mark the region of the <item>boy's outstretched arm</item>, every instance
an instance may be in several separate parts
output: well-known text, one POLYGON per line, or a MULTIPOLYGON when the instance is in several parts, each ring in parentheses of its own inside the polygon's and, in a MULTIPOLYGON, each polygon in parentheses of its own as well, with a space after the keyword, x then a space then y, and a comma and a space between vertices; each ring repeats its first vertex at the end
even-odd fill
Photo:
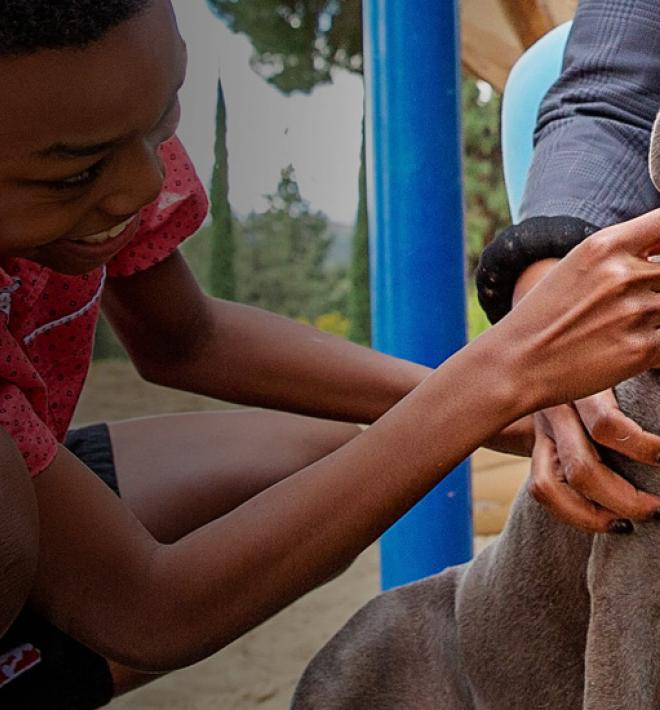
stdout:
POLYGON ((0 637, 4 634, 26 601, 34 580, 38 559, 39 527, 36 500, 24 461, 15 444, 8 434, 0 427, 0 637))
POLYGON ((509 369, 498 369, 498 386, 484 395, 489 373, 474 377, 483 354, 476 351, 447 366, 439 378, 434 375, 352 443, 258 495, 230 513, 170 545, 158 544, 123 504, 63 448, 52 465, 34 480, 41 514, 42 545, 37 580, 31 599, 36 609, 69 634, 108 657, 136 669, 159 672, 186 665, 216 651, 343 568, 486 437, 515 417, 520 402, 512 403, 509 369), (452 392, 457 382, 463 391, 459 401, 452 392))
MULTIPOLYGON (((104 299, 104 309, 144 377, 156 383, 243 404, 362 423, 372 423, 425 379, 432 369, 385 355, 260 309, 207 297, 200 289, 181 254, 176 251, 169 259, 132 277, 110 280, 104 299)), ((533 445, 533 425, 530 418, 499 432, 484 444, 498 450, 530 456, 533 445)))
MULTIPOLYGON (((342 568, 478 445, 508 423, 538 408, 598 391, 660 362, 660 267, 638 257, 655 242, 660 231, 660 211, 595 236, 578 247, 520 302, 512 314, 441 366, 364 433, 330 455, 269 488, 230 513, 169 546, 157 543, 118 499, 63 448, 51 466, 34 480, 41 520, 40 562, 31 602, 61 628, 103 654, 138 669, 160 671, 186 664, 218 649, 342 568)), ((637 518, 650 517, 660 503, 656 497, 639 494, 637 518)), ((603 511, 602 528, 612 521, 603 511)))
POLYGON ((157 383, 238 403, 355 422, 371 423, 415 387, 432 371, 428 368, 384 355, 319 331, 313 328, 260 309, 208 297, 201 291, 182 256, 176 252, 165 261, 132 277, 109 280, 104 300, 104 309, 143 376, 157 383))

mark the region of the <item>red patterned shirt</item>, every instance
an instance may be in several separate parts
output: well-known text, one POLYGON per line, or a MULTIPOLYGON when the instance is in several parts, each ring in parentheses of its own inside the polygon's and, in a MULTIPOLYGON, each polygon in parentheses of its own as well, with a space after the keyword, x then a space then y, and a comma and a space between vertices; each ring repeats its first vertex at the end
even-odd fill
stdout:
POLYGON ((36 475, 45 469, 55 457, 58 443, 64 439, 89 368, 101 296, 106 279, 132 275, 166 259, 186 237, 198 230, 207 212, 207 199, 202 185, 183 147, 176 137, 162 145, 161 151, 166 167, 166 176, 162 192, 155 202, 142 210, 140 226, 133 240, 116 255, 108 265, 81 276, 62 275, 26 259, 16 258, 0 258, 0 425, 11 435, 25 459, 30 473, 36 475))

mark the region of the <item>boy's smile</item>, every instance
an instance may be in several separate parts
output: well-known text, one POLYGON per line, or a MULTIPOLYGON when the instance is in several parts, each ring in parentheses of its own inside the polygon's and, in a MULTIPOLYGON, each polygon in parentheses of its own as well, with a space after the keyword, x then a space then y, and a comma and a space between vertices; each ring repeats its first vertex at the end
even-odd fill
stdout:
POLYGON ((86 273, 106 262, 130 241, 138 226, 140 210, 159 196, 164 173, 158 147, 174 133, 179 119, 178 91, 185 75, 186 51, 178 32, 169 0, 154 0, 143 13, 111 30, 100 40, 82 49, 44 50, 28 55, 0 58, 0 93, 4 97, 0 117, 0 256, 23 256, 66 274, 86 273))

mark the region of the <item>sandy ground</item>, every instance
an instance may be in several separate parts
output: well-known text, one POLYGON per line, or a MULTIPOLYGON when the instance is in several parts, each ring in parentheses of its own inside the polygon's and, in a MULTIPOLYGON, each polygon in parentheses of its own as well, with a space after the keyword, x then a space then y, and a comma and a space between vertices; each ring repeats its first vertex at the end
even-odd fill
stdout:
MULTIPOLYGON (((255 708, 266 710, 283 710, 287 708, 295 682, 311 657, 358 608, 379 591, 378 551, 376 545, 366 551, 343 576, 303 598, 263 625, 204 662, 160 679, 112 703, 112 710, 247 710, 255 708)), ((219 408, 223 406, 212 400, 156 387, 142 382, 129 365, 121 363, 102 363, 94 366, 76 415, 77 423, 117 419, 169 412, 219 408)), ((478 530, 489 533, 499 530, 512 496, 524 475, 525 463, 491 454, 484 454, 473 478, 476 496, 475 510, 478 530), (500 475, 492 476, 496 468, 500 475)), ((476 549, 483 547, 492 537, 477 537, 476 549)), ((255 585, 260 582, 255 574, 255 585)))

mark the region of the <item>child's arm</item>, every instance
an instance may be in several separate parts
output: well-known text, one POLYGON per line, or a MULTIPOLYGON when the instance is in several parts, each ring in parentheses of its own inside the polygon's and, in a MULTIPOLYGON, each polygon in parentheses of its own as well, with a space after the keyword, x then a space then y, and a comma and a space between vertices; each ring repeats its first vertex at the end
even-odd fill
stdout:
POLYGON ((424 379, 432 371, 427 368, 384 355, 266 311, 204 296, 181 255, 175 253, 165 261, 133 277, 109 280, 104 301, 104 309, 143 376, 154 382, 238 403, 344 420, 368 423, 375 420, 424 379))
POLYGON ((13 441, 4 430, 0 427, 0 637, 4 634, 26 601, 33 582, 38 559, 39 527, 36 501, 24 461, 13 441))
POLYGON ((277 484, 230 513, 169 546, 157 544, 117 498, 84 469, 82 464, 62 449, 53 465, 34 480, 41 513, 42 542, 39 571, 32 600, 36 607, 61 628, 103 654, 137 669, 161 671, 191 663, 217 650, 343 568, 489 434, 516 415, 510 392, 512 377, 506 365, 474 377, 483 356, 477 350, 448 365, 443 374, 434 375, 368 431, 332 455, 277 484), (497 371, 498 387, 484 393, 486 380, 497 371), (458 382, 461 389, 460 402, 453 391, 458 382))
MULTIPOLYGON (((240 403, 362 423, 372 423, 427 377, 432 369, 382 354, 265 311, 207 297, 201 292, 181 255, 177 252, 167 260, 133 277, 110 280, 104 301, 104 309, 144 377, 157 383, 240 403)), ((533 445, 533 424, 529 417, 497 434, 484 444, 496 450, 530 456, 533 445)))
MULTIPOLYGON (((659 308, 660 268, 634 256, 654 242, 660 229, 660 211, 579 246, 521 301, 513 313, 440 367, 371 428, 334 453, 268 489, 230 513, 171 545, 158 544, 118 500, 72 456, 61 449, 54 463, 35 480, 41 523, 40 562, 32 602, 60 627, 102 653, 138 669, 165 670, 196 660, 224 645, 342 568, 479 444, 507 424, 537 408, 599 391, 660 361, 659 308), (560 294, 555 300, 545 298, 549 292, 560 294)), ((659 499, 640 493, 638 517, 648 517, 659 505, 659 499)), ((599 528, 605 530, 612 518, 603 511, 599 528)))

